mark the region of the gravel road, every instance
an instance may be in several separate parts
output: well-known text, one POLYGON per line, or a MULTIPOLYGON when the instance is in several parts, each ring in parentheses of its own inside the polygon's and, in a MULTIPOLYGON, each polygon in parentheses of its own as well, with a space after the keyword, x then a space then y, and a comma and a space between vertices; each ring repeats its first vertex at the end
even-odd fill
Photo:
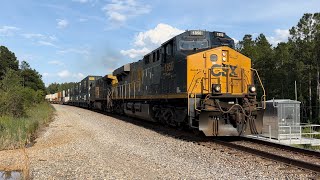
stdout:
MULTIPOLYGON (((297 169, 288 169, 285 165, 247 155, 239 156, 239 154, 229 154, 223 151, 215 150, 200 146, 191 142, 186 142, 158 132, 112 117, 84 109, 69 106, 57 105, 53 105, 57 111, 55 119, 36 140, 34 146, 26 149, 27 155, 29 160, 30 176, 33 179, 274 179, 302 179, 313 178, 315 174, 297 169)), ((23 164, 25 156, 23 156, 21 150, 14 150, 12 151, 0 151, 0 167, 11 166, 15 164, 23 164)))

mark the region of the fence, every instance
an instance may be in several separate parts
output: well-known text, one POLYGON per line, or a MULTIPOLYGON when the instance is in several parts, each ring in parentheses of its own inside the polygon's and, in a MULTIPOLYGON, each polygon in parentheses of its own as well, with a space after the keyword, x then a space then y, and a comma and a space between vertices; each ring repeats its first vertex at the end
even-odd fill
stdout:
POLYGON ((289 141, 289 144, 293 144, 293 140, 295 144, 308 144, 306 143, 312 144, 315 138, 316 139, 320 139, 320 125, 314 124, 302 124, 298 125, 282 125, 278 126, 278 129, 272 129, 271 125, 266 125, 262 128, 264 128, 264 132, 268 132, 269 133, 264 133, 263 136, 268 138, 274 140, 272 137, 272 131, 278 131, 278 136, 274 138, 276 139, 280 143, 285 140, 285 141, 289 141), (265 127, 266 128, 268 129, 266 131, 265 127))

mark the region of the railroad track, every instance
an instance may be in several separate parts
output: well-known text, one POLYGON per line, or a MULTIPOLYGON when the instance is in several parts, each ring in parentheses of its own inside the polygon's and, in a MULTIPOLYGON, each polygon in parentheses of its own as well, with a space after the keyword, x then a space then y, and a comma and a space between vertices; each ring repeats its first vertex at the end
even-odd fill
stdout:
MULTIPOLYGON (((311 171, 316 174, 316 179, 320 179, 320 152, 307 150, 279 144, 274 143, 251 138, 241 137, 233 137, 219 138, 206 137, 194 134, 190 132, 182 130, 178 130, 171 127, 167 127, 154 123, 147 122, 135 119, 136 118, 125 117, 116 115, 110 115, 121 120, 129 122, 136 125, 156 131, 161 134, 168 135, 175 138, 190 142, 216 150, 224 151, 227 153, 231 154, 248 153, 262 158, 281 163, 301 169, 311 171)), ((103 113, 109 115, 108 113, 103 113)))
POLYGON ((196 144, 210 148, 214 150, 219 150, 231 154, 239 154, 239 152, 235 152, 234 150, 249 154, 269 160, 276 162, 276 164, 281 163, 286 165, 290 171, 290 167, 294 167, 303 171, 311 171, 315 173, 315 177, 311 179, 320 179, 320 152, 307 150, 279 144, 243 137, 212 138, 206 138, 202 140, 195 138, 190 137, 183 135, 175 137, 186 141, 190 141, 196 144))
POLYGON ((320 174, 320 152, 307 150, 274 143, 262 141, 257 140, 248 138, 240 137, 240 141, 229 142, 224 140, 218 139, 213 140, 213 142, 230 148, 235 149, 255 155, 268 159, 283 163, 289 165, 304 169, 313 171, 320 174))
MULTIPOLYGON (((246 137, 201 137, 193 135, 187 132, 177 132, 176 130, 176 134, 173 134, 174 137, 200 145, 215 149, 222 149, 221 147, 217 147, 216 144, 246 153, 247 153, 277 162, 283 163, 289 166, 293 166, 298 168, 315 172, 320 180, 320 152, 299 148, 294 147, 260 140, 246 137)), ((231 154, 235 154, 233 151, 231 154)))

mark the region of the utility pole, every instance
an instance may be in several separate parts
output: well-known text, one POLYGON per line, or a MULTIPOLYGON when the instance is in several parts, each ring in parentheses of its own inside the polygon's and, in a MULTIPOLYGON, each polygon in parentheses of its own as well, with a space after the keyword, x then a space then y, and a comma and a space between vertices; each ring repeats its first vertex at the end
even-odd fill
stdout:
POLYGON ((311 69, 309 72, 309 110, 310 122, 312 119, 312 94, 311 79, 311 69))
POLYGON ((318 107, 317 106, 318 110, 318 115, 316 116, 320 116, 320 106, 319 108, 320 102, 320 84, 319 79, 320 81, 320 76, 319 67, 317 67, 317 99, 318 97, 317 103, 316 103, 318 107))
POLYGON ((295 99, 297 102, 297 84, 295 80, 295 99))

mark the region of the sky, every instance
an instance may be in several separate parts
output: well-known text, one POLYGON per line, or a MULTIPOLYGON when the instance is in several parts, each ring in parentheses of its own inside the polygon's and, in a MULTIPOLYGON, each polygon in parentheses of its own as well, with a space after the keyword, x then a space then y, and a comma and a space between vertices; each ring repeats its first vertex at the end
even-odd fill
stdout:
POLYGON ((314 0, 267 0, 263 1, 251 0, 153 0, 39 0, 11 0, 1 2, 0 21, 0 45, 4 45, 14 52, 19 61, 26 61, 41 74, 46 85, 55 82, 76 82, 88 75, 102 75, 110 74, 115 69, 123 65, 140 59, 145 54, 151 51, 170 38, 187 30, 196 29, 212 31, 221 31, 238 41, 242 39, 245 34, 251 34, 255 37, 262 32, 274 47, 277 43, 287 41, 290 28, 296 25, 304 13, 311 13, 320 12, 320 0, 314 0))

